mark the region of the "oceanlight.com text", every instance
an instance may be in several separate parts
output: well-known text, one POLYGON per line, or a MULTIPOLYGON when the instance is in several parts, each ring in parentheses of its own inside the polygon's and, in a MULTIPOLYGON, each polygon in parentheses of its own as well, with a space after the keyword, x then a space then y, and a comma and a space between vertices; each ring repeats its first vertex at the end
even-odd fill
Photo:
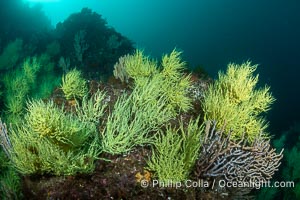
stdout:
POLYGON ((146 180, 142 180, 141 183, 141 187, 145 188, 149 187, 170 188, 212 188, 210 189, 219 188, 252 188, 259 189, 265 187, 270 187, 281 188, 292 187, 293 189, 294 185, 295 185, 293 181, 277 181, 273 182, 269 181, 256 181, 258 182, 250 181, 233 181, 229 182, 224 180, 217 180, 219 181, 214 180, 209 182, 210 181, 200 180, 197 181, 193 180, 188 180, 180 182, 181 181, 175 181, 169 180, 165 181, 153 180, 150 181, 146 180))

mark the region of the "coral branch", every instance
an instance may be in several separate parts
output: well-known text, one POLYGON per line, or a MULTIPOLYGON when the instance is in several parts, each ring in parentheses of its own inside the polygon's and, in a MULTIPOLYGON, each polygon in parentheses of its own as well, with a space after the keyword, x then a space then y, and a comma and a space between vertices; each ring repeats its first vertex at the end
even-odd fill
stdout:
POLYGON ((7 133, 7 128, 5 123, 2 123, 1 118, 0 121, 0 145, 4 151, 7 156, 10 157, 10 151, 12 148, 12 146, 7 133))
POLYGON ((207 124, 206 131, 201 151, 201 155, 197 164, 196 174, 198 178, 211 177, 224 179, 229 182, 235 182, 239 181, 250 182, 266 181, 271 179, 274 174, 278 169, 283 155, 283 149, 278 155, 275 151, 275 149, 271 148, 269 140, 259 136, 251 145, 247 146, 247 142, 243 138, 238 141, 233 141, 229 140, 231 133, 225 135, 223 130, 220 131, 216 130, 216 122, 208 122, 207 124))

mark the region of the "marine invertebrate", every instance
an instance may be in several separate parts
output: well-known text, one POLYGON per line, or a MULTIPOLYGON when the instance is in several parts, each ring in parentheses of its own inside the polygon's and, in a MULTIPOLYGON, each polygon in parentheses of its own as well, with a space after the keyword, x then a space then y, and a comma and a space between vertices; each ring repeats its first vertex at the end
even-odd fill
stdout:
POLYGON ((149 182, 151 179, 151 173, 147 170, 143 170, 143 173, 140 172, 136 173, 135 177, 136 181, 136 182, 140 183, 142 180, 147 181, 149 182))
POLYGON ((40 100, 38 101, 28 101, 27 106, 28 112, 25 117, 29 127, 33 131, 41 137, 45 137, 52 142, 61 146, 68 149, 80 146, 92 134, 96 132, 96 128, 90 124, 86 122, 79 120, 77 117, 70 114, 66 114, 63 110, 56 107, 52 101, 46 103, 40 100))
POLYGON ((9 151, 11 148, 11 143, 9 139, 9 136, 8 136, 6 124, 1 121, 1 118, 0 121, 0 145, 2 148, 7 157, 10 157, 10 151, 9 151))
POLYGON ((202 133, 202 128, 198 126, 198 119, 190 122, 185 131, 181 122, 180 129, 175 129, 168 126, 165 134, 161 132, 156 136, 156 140, 154 142, 155 150, 153 150, 152 155, 149 161, 147 162, 149 170, 154 172, 154 175, 161 181, 167 183, 171 181, 174 183, 183 181, 187 179, 197 159, 201 143, 200 140, 202 133))
POLYGON ((183 74, 184 64, 179 57, 181 53, 175 50, 169 55, 164 56, 163 61, 163 66, 166 70, 159 71, 155 62, 144 56, 142 51, 137 50, 135 54, 124 57, 121 62, 125 64, 120 66, 121 63, 115 65, 115 74, 116 78, 123 78, 128 80, 126 76, 134 80, 133 91, 129 96, 125 94, 119 98, 114 107, 113 111, 109 117, 105 129, 102 133, 102 141, 104 151, 114 154, 122 153, 131 150, 133 146, 151 142, 153 138, 149 137, 148 134, 151 131, 158 131, 160 126, 176 116, 180 110, 187 111, 191 105, 191 101, 187 95, 188 91, 187 89, 190 85, 190 77, 183 74), (119 75, 121 70, 123 76, 119 75))
MULTIPOLYGON (((6 157, 4 153, 3 153, 0 148, 0 198, 3 199, 20 199, 22 195, 21 195, 20 191, 21 185, 21 180, 18 173, 16 171, 13 167, 9 160, 9 157, 6 157)), ((0 120, 0 127, 2 122, 0 120)), ((1 140, 1 135, 0 137, 0 142, 1 140)))
POLYGON ((158 72, 157 66, 156 62, 152 60, 148 57, 143 54, 143 51, 139 50, 135 50, 137 51, 132 55, 128 55, 125 59, 124 63, 126 72, 130 78, 134 79, 135 83, 137 84, 139 83, 141 79, 150 78, 150 77, 158 72))
POLYGON ((40 64, 36 57, 32 57, 34 58, 27 58, 24 62, 22 68, 23 66, 23 70, 25 78, 30 85, 34 84, 35 83, 36 75, 38 71, 40 68, 40 64))
POLYGON ((126 54, 128 55, 121 56, 118 61, 114 66, 114 68, 113 73, 115 78, 120 80, 122 82, 128 83, 129 77, 125 68, 125 61, 128 60, 130 55, 126 54))
POLYGON ((254 184, 261 183, 271 179, 275 172, 278 171, 283 155, 283 149, 280 153, 276 153, 275 149, 270 147, 270 140, 263 137, 256 137, 255 141, 251 144, 247 144, 247 140, 243 137, 237 141, 230 140, 230 136, 233 131, 226 134, 224 132, 225 129, 218 129, 216 122, 207 121, 206 128, 200 150, 200 155, 196 165, 195 175, 200 179, 208 179, 213 178, 219 180, 223 180, 227 182, 240 182, 248 184, 253 184, 249 186, 250 190, 256 186, 254 184))
POLYGON ((159 69, 157 63, 144 55, 142 51, 138 50, 132 55, 128 55, 120 60, 122 63, 121 65, 120 61, 117 65, 116 63, 114 72, 116 78, 127 80, 131 77, 134 81, 134 87, 142 87, 145 85, 155 85, 157 86, 156 90, 160 93, 160 96, 164 96, 167 98, 166 101, 168 107, 173 110, 175 116, 181 111, 187 112, 191 107, 191 100, 188 96, 188 88, 191 88, 190 76, 183 73, 185 66, 185 62, 182 62, 180 57, 182 53, 175 49, 168 55, 163 56, 161 69, 159 69))
POLYGON ((27 58, 23 63, 21 69, 17 69, 9 73, 4 76, 4 84, 6 88, 5 99, 5 104, 8 114, 7 118, 11 120, 10 123, 16 123, 20 120, 17 119, 22 115, 25 104, 26 98, 30 91, 34 86, 36 79, 38 70, 40 69, 40 64, 36 57, 31 58, 27 58))
MULTIPOLYGON (((133 110, 133 106, 131 102, 132 98, 126 95, 122 95, 117 101, 115 105, 112 114, 108 118, 105 129, 102 133, 102 141, 103 151, 113 154, 119 154, 127 152, 131 150, 134 146, 149 143, 151 140, 147 135, 150 131, 152 127, 147 126, 142 116, 154 114, 150 112, 146 113, 140 112, 136 112, 133 110)), ((150 109, 149 105, 147 108, 150 109)))
POLYGON ((176 113, 176 108, 179 108, 179 111, 187 112, 191 107, 191 100, 188 96, 188 90, 191 86, 190 75, 185 75, 183 72, 186 63, 182 61, 180 57, 182 52, 178 51, 175 49, 168 55, 163 56, 162 63, 163 68, 159 75, 162 78, 163 82, 162 89, 164 94, 165 93, 169 101, 170 106, 175 109, 174 110, 176 113))
POLYGON ((136 87, 130 95, 124 94, 119 98, 115 104, 112 112, 108 118, 105 129, 102 133, 102 140, 103 151, 113 154, 118 154, 127 152, 137 145, 150 144, 153 140, 153 136, 148 134, 152 131, 157 131, 161 125, 174 117, 173 113, 171 111, 166 105, 166 99, 164 96, 160 96, 159 90, 157 89, 159 81, 156 84, 150 83, 141 87, 136 87))
POLYGON ((11 155, 11 160, 18 171, 23 174, 39 174, 48 173, 58 175, 68 175, 78 173, 78 172, 85 173, 91 172, 94 168, 93 162, 96 158, 99 153, 99 148, 98 143, 96 138, 92 139, 88 148, 79 147, 75 149, 70 149, 66 151, 59 146, 54 144, 49 139, 45 138, 41 138, 38 133, 36 133, 32 130, 28 124, 22 124, 22 126, 17 126, 14 128, 10 129, 10 139, 12 144, 12 148, 10 149, 11 155))
POLYGON ((75 106, 77 116, 81 121, 88 122, 92 122, 96 124, 100 123, 99 122, 99 118, 100 120, 104 113, 104 109, 105 109, 107 105, 104 101, 105 97, 105 92, 101 91, 102 90, 97 90, 97 91, 92 97, 88 98, 88 95, 84 96, 80 107, 78 102, 75 106))
POLYGON ((5 105, 7 109, 8 110, 6 110, 8 114, 17 116, 22 114, 21 113, 23 112, 25 100, 25 94, 20 93, 20 96, 15 96, 11 94, 7 94, 6 99, 5 98, 6 102, 5 105))
POLYGON ((9 129, 10 134, 8 138, 6 126, 0 123, 1 133, 1 145, 11 160, 17 170, 23 174, 44 173, 49 173, 58 175, 67 174, 73 174, 78 172, 87 173, 94 169, 94 162, 100 151, 99 135, 97 133, 97 126, 99 119, 95 119, 101 117, 104 111, 105 104, 102 102, 104 94, 99 91, 90 99, 84 99, 83 103, 84 107, 82 109, 76 107, 76 114, 67 113, 61 108, 56 107, 52 101, 46 103, 40 100, 32 100, 27 103, 27 113, 22 121, 9 129))
POLYGON ((240 65, 234 64, 232 63, 228 65, 228 68, 225 74, 221 72, 219 73, 219 77, 208 89, 204 94, 202 102, 205 120, 215 119, 218 122, 217 127, 220 128, 226 122, 227 133, 230 127, 233 131, 231 135, 231 139, 240 139, 245 132, 245 137, 251 142, 255 141, 256 137, 267 128, 267 124, 261 116, 262 113, 266 112, 270 109, 270 105, 274 102, 274 98, 269 91, 270 88, 266 86, 261 89, 256 89, 255 87, 258 81, 258 76, 253 76, 253 72, 255 71, 257 66, 250 63, 252 62, 246 62, 240 65))
MULTIPOLYGON (((26 98, 34 94, 31 93, 37 94, 32 91, 39 89, 39 85, 36 85, 37 79, 39 76, 39 72, 42 66, 40 57, 27 57, 24 61, 20 67, 5 74, 3 81, 6 90, 4 98, 4 103, 6 107, 6 111, 8 114, 5 119, 10 119, 10 123, 16 123, 20 120, 17 119, 22 116, 24 110, 26 98)), ((45 76, 42 77, 45 79, 45 76)))
POLYGON ((88 90, 86 80, 85 80, 81 77, 81 73, 79 70, 75 69, 71 70, 67 73, 67 74, 62 77, 62 83, 61 87, 65 95, 66 99, 79 98, 81 98, 87 94, 88 90))
POLYGON ((134 114, 131 108, 131 99, 126 95, 122 95, 117 101, 114 106, 113 112, 109 116, 106 125, 105 130, 101 134, 103 151, 113 154, 118 154, 126 152, 131 150, 136 143, 140 143, 142 141, 148 141, 144 137, 146 131, 145 128, 142 124, 143 123, 140 119, 136 118, 132 119, 134 114))

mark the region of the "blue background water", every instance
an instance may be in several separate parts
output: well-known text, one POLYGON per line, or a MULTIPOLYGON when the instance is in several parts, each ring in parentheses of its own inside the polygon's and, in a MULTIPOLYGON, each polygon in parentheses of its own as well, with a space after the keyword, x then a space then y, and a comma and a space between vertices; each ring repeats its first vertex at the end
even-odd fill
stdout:
POLYGON ((47 0, 43 5, 43 9, 52 22, 53 26, 67 18, 72 12, 78 12, 84 7, 88 7, 101 14, 116 30, 135 42, 137 47, 142 48, 151 55, 159 58, 164 53, 168 53, 175 47, 184 50, 184 59, 192 65, 202 65, 211 76, 215 77, 220 69, 224 70, 229 62, 235 62, 239 63, 249 60, 260 65, 258 69, 261 85, 268 84, 277 100, 269 113, 270 127, 273 134, 277 134, 299 120, 300 106, 300 86, 299 82, 300 66, 299 62, 300 56, 300 1, 294 0, 285 1, 281 0, 243 0, 124 0, 47 0))

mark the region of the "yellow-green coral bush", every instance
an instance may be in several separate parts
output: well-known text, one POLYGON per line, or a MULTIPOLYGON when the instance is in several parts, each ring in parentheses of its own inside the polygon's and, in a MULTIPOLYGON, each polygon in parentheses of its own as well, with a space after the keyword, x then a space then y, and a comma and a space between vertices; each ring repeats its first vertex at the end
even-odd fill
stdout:
POLYGON ((129 77, 134 79, 138 84, 140 78, 141 79, 152 77, 151 76, 158 73, 157 65, 155 61, 151 60, 150 58, 145 56, 141 50, 136 50, 136 52, 132 55, 128 55, 125 59, 124 63, 125 67, 125 70, 129 77))
POLYGON ((88 149, 81 148, 76 150, 70 151, 65 151, 58 146, 54 144, 47 138, 40 138, 39 134, 34 132, 28 125, 22 123, 22 126, 18 126, 10 130, 10 138, 12 145, 11 159, 15 167, 20 173, 25 174, 39 174, 48 173, 58 175, 67 175, 74 174, 79 172, 86 173, 91 172, 94 168, 93 162, 99 152, 99 148, 96 139, 92 141, 88 149))
POLYGON ((65 147, 66 145, 68 148, 73 147, 77 147, 81 145, 90 135, 96 132, 95 127, 91 124, 80 120, 75 116, 71 114, 67 114, 61 109, 56 107, 52 101, 46 103, 40 100, 36 101, 30 101, 27 106, 28 108, 28 112, 25 117, 25 119, 30 127, 35 133, 39 134, 39 137, 46 137, 54 143, 65 147))
POLYGON ((162 80, 162 91, 167 97, 169 101, 169 105, 174 109, 178 108, 186 113, 191 107, 191 100, 188 96, 188 90, 191 86, 190 75, 186 75, 182 72, 185 68, 186 63, 181 61, 181 52, 174 50, 169 55, 165 55, 162 60, 162 71, 158 75, 162 80))
POLYGON ((77 101, 77 104, 75 105, 76 113, 77 115, 80 120, 84 122, 91 122, 97 125, 98 125, 100 120, 104 113, 104 111, 107 105, 104 100, 105 100, 105 92, 98 90, 92 97, 88 98, 88 95, 84 96, 81 103, 81 107, 77 101))
MULTIPOLYGON (((233 130, 232 131, 231 139, 240 139, 245 132, 245 137, 251 142, 262 132, 266 129, 267 124, 261 114, 269 110, 272 103, 275 100, 269 91, 270 88, 266 86, 263 88, 255 89, 258 81, 258 76, 254 76, 253 73, 256 69, 258 65, 252 65, 249 61, 239 65, 233 63, 229 64, 226 73, 220 72, 218 78, 208 89, 205 93, 202 103, 206 121, 212 119, 217 120, 219 129, 225 122, 227 129, 233 130)), ((229 133, 229 130, 225 131, 229 133)))
POLYGON ((158 134, 154 143, 155 148, 150 159, 147 163, 150 170, 154 172, 159 181, 167 183, 171 181, 174 183, 184 181, 187 179, 198 157, 201 144, 200 140, 203 130, 201 126, 199 129, 198 123, 199 119, 190 121, 186 130, 183 128, 183 124, 181 123, 180 129, 175 129, 168 126, 166 132, 158 134))
MULTIPOLYGON (((21 199, 22 194, 21 196, 20 190, 21 186, 21 181, 19 176, 15 169, 14 169, 12 164, 6 154, 0 148, 0 198, 5 200, 12 199, 21 199)), ((2 123, 0 119, 0 124, 2 123)))
POLYGON ((149 87, 144 86, 143 88, 135 88, 131 95, 123 94, 117 101, 112 112, 108 118, 105 129, 102 133, 102 140, 103 151, 113 154, 121 154, 130 151, 134 146, 148 144, 153 141, 153 137, 148 134, 152 131, 157 131, 161 125, 165 123, 173 117, 173 113, 165 106, 167 100, 163 97, 159 97, 157 91, 156 87, 152 85, 148 85, 149 87))
MULTIPOLYGON (((30 96, 36 99, 42 98, 42 99, 50 97, 51 93, 53 92, 54 88, 59 86, 61 83, 61 75, 54 69, 55 65, 55 63, 53 59, 50 54, 44 53, 39 56, 38 57, 37 59, 40 64, 40 69, 36 78, 36 82, 40 83, 38 84, 34 84, 34 87, 32 88, 30 96)), ((52 53, 51 54, 55 53, 55 49, 48 53, 52 53)), ((48 48, 47 47, 47 52, 48 52, 48 48)))
POLYGON ((67 73, 67 74, 62 77, 62 83, 61 87, 65 95, 66 99, 79 98, 81 98, 87 94, 88 90, 87 84, 86 80, 83 79, 79 70, 75 69, 72 70, 67 73))
POLYGON ((19 119, 23 113, 25 105, 25 101, 30 92, 34 85, 37 75, 37 73, 40 68, 40 64, 36 57, 31 58, 27 58, 21 65, 21 69, 17 69, 8 73, 4 77, 3 82, 6 89, 5 98, 5 103, 8 121, 15 124, 19 121, 19 119))
POLYGON ((168 100, 166 96, 161 94, 160 90, 158 90, 161 83, 159 80, 154 79, 148 80, 147 84, 139 87, 135 87, 131 95, 131 102, 133 111, 138 113, 143 120, 143 122, 153 130, 155 130, 171 119, 175 117, 173 110, 168 105, 168 100))
POLYGON ((40 64, 36 56, 32 58, 28 58, 24 61, 23 66, 22 66, 25 78, 30 85, 34 84, 36 79, 36 75, 40 68, 40 64))
POLYGON ((134 81, 134 87, 138 87, 142 88, 146 85, 157 85, 156 89, 161 95, 166 97, 166 106, 173 110, 175 116, 180 111, 187 112, 191 107, 191 100, 188 96, 188 88, 191 88, 190 76, 183 73, 183 71, 185 68, 185 62, 182 62, 180 56, 181 56, 181 52, 174 50, 168 55, 163 56, 161 66, 159 69, 157 62, 153 61, 148 57, 144 55, 142 51, 138 50, 132 55, 128 55, 122 59, 122 66, 121 63, 115 65, 115 74, 116 78, 125 79, 132 78, 134 81))
POLYGON ((121 63, 115 65, 115 70, 114 74, 118 79, 127 80, 131 77, 134 81, 133 92, 129 95, 125 94, 120 97, 116 103, 112 112, 108 118, 107 124, 102 134, 102 139, 103 151, 114 154, 119 154, 129 151, 135 146, 153 142, 153 135, 149 135, 150 132, 155 132, 159 131, 162 125, 166 123, 171 119, 176 117, 180 110, 187 111, 191 106, 191 101, 187 94, 190 84, 190 76, 184 75, 183 71, 185 64, 180 58, 181 53, 175 50, 169 55, 164 56, 162 62, 162 70, 158 69, 156 62, 152 61, 148 57, 144 56, 142 51, 137 50, 134 55, 128 55, 123 58, 121 63))
POLYGON ((56 75, 58 74, 54 72, 54 64, 51 60, 50 56, 46 54, 43 54, 38 56, 32 57, 28 57, 21 63, 12 69, 5 71, 4 78, 0 80, 3 84, 5 88, 5 91, 3 95, 4 103, 6 107, 6 113, 7 111, 6 120, 13 124, 17 123, 24 113, 25 103, 26 98, 45 98, 49 97, 54 87, 59 85, 61 77, 56 75))
POLYGON ((125 66, 126 59, 127 61, 129 56, 130 58, 130 55, 126 54, 128 55, 121 56, 118 61, 119 62, 115 63, 114 67, 113 74, 115 78, 120 80, 122 82, 128 83, 129 79, 129 76, 126 71, 124 66, 125 66))
MULTIPOLYGON (((102 102, 104 94, 99 91, 89 100, 85 100, 85 105, 87 101, 95 104, 89 111, 84 112, 78 107, 76 114, 67 113, 61 108, 56 107, 52 101, 46 103, 40 100, 35 100, 28 102, 27 112, 24 119, 21 123, 10 128, 10 140, 11 142, 10 157, 17 170, 23 174, 44 173, 49 173, 57 175, 81 173, 86 173, 91 172, 94 168, 94 162, 101 150, 99 138, 99 134, 97 131, 97 125, 98 117, 103 115, 104 108, 106 105, 102 102)), ((86 105, 82 110, 87 108, 86 105)))

